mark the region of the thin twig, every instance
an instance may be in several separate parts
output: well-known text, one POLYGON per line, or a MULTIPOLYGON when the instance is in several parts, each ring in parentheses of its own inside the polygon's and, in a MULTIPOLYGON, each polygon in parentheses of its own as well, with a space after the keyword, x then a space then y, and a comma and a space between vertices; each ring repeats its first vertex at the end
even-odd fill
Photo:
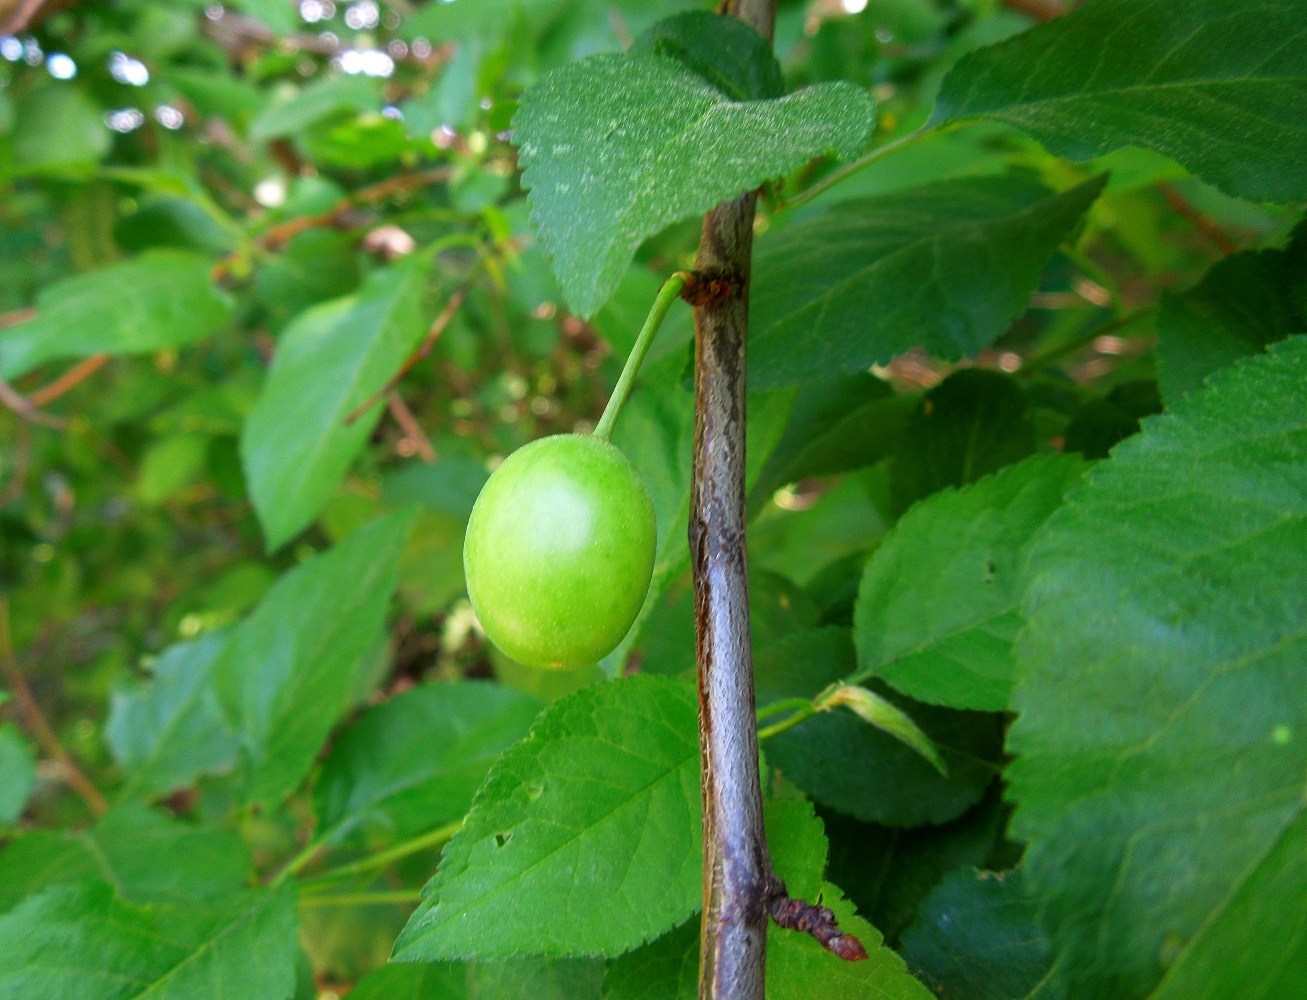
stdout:
POLYGON ((402 380, 431 350, 437 340, 451 321, 467 294, 470 285, 464 283, 451 295, 450 299, 435 320, 421 345, 404 363, 385 385, 347 415, 344 421, 344 425, 350 425, 377 403, 388 396, 402 380))
POLYGON ((322 894, 301 896, 298 901, 299 905, 304 908, 337 906, 413 905, 421 902, 421 891, 415 890, 367 892, 333 895, 322 894))
POLYGON ((109 360, 108 354, 96 354, 85 359, 45 386, 30 394, 29 398, 35 405, 44 405, 60 397, 105 366, 109 360))
POLYGON ((0 29, 0 35, 13 35, 25 29, 43 5, 44 0, 22 0, 15 14, 4 27, 0 29))
POLYGON ((343 198, 327 211, 314 215, 297 217, 270 228, 256 242, 256 246, 265 249, 275 249, 301 233, 311 229, 334 225, 352 209, 379 201, 396 194, 429 186, 448 180, 451 174, 449 167, 442 167, 408 174, 402 174, 363 188, 343 198))
POLYGON ((37 313, 36 309, 31 307, 26 307, 6 313, 0 314, 0 330, 23 323, 35 317, 37 313))
POLYGON ((1199 211, 1171 184, 1166 182, 1159 184, 1159 189, 1173 210, 1188 220, 1205 236, 1226 255, 1236 252, 1238 247, 1218 225, 1199 211))
POLYGON ((64 429, 67 425, 67 420, 42 412, 29 398, 25 397, 4 380, 0 380, 0 403, 9 409, 21 418, 33 424, 55 429, 64 429))
POLYGON ((7 598, 0 597, 0 668, 10 686, 26 726, 48 756, 59 764, 67 781, 97 817, 105 814, 110 809, 106 800, 80 769, 60 743, 44 717, 18 664, 14 650, 10 625, 9 604, 7 598))
POLYGON ((408 443, 415 453, 426 463, 434 463, 437 457, 435 449, 419 424, 415 416, 397 391, 392 391, 388 398, 388 410, 404 433, 403 441, 408 443))

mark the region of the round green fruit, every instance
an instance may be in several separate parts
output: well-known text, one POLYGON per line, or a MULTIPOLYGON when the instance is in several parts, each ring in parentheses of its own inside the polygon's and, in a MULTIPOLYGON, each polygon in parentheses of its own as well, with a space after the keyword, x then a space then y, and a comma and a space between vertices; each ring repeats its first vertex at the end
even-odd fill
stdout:
POLYGON ((515 660, 533 667, 568 668, 592 664, 614 649, 624 637, 641 608, 650 583, 656 548, 656 527, 651 500, 633 465, 612 443, 591 436, 559 435, 534 441, 510 455, 488 480, 474 505, 465 538, 464 563, 469 596, 483 628, 494 644, 515 660))

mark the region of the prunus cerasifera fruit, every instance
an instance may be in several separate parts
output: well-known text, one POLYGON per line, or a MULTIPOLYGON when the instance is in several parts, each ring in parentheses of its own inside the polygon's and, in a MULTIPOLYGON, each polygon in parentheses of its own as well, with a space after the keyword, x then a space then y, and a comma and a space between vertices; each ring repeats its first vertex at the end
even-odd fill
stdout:
POLYGON ((487 481, 472 510, 463 550, 469 598, 487 635, 501 650, 520 663, 543 668, 570 668, 594 663, 615 648, 626 634, 643 604, 650 582, 656 547, 656 526, 651 500, 633 465, 617 447, 595 436, 557 435, 532 442, 509 456, 487 481))

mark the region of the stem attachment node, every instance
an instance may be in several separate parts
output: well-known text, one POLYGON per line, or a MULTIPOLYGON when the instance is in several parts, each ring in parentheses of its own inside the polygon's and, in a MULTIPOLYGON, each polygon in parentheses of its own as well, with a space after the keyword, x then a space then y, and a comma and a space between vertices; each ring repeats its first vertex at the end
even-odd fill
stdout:
POLYGON ((768 900, 768 910, 774 922, 780 927, 809 934, 827 950, 846 961, 860 961, 868 957, 864 947, 856 937, 841 931, 834 913, 830 909, 789 896, 783 882, 777 879, 774 891, 768 900))

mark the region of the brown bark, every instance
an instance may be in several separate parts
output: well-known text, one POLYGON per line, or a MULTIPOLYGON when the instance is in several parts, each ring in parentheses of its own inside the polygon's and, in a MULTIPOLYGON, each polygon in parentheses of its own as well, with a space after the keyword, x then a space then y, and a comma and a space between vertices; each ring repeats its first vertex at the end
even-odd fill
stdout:
MULTIPOLYGON (((750 638, 745 537, 745 349, 748 321, 747 305, 756 196, 752 192, 718 206, 705 217, 696 267, 697 276, 713 292, 696 296, 695 430, 690 535, 695 594, 704 831, 704 895, 699 992, 704 1000, 763 1000, 767 919, 773 877, 763 824, 750 638)), ((727 8, 770 40, 775 16, 775 0, 738 0, 727 8)))

